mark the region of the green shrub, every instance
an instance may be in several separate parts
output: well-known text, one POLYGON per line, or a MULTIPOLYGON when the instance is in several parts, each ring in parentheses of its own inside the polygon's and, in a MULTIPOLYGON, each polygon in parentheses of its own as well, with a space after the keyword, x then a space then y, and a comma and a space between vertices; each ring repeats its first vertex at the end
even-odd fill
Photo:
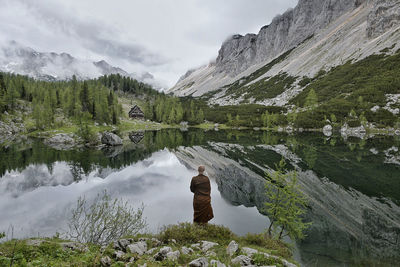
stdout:
POLYGON ((164 227, 159 235, 160 241, 165 242, 171 239, 175 239, 178 243, 183 244, 191 244, 203 240, 215 241, 221 244, 224 243, 229 243, 231 239, 237 238, 229 229, 223 226, 214 225, 212 224, 202 225, 187 223, 180 223, 182 224, 168 226, 164 227))
POLYGON ((355 119, 347 121, 348 126, 351 127, 359 127, 361 126, 361 122, 359 120, 355 119))

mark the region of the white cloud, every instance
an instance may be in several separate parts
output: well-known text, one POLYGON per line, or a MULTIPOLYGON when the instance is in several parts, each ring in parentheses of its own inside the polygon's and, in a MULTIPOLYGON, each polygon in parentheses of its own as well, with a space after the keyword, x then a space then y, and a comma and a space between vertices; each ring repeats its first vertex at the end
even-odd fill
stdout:
POLYGON ((180 0, 121 0, 117 1, 95 0, 80 1, 76 0, 38 0, 34 1, 22 0, 0 0, 0 42, 4 43, 11 39, 40 51, 66 52, 76 57, 94 60, 104 59, 131 72, 139 72, 148 71, 154 74, 156 78, 163 80, 170 86, 188 69, 207 63, 216 56, 222 42, 233 33, 257 32, 260 27, 270 22, 274 16, 295 5, 297 0, 180 0))

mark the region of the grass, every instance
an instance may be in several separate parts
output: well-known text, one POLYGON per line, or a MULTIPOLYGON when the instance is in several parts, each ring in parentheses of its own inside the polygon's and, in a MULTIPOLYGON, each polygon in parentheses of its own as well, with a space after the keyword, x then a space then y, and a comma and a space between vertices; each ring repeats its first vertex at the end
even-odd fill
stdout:
POLYGON ((261 265, 270 264, 278 266, 283 266, 280 257, 290 261, 292 255, 288 246, 280 241, 270 239, 261 234, 250 234, 240 237, 231 232, 228 228, 212 224, 203 226, 186 223, 178 224, 164 227, 159 234, 155 235, 148 234, 129 237, 137 241, 140 237, 156 238, 163 243, 159 247, 150 240, 147 240, 148 249, 157 248, 153 254, 140 256, 127 253, 122 258, 118 260, 113 256, 115 251, 112 244, 101 250, 99 246, 86 244, 87 250, 80 251, 63 248, 62 243, 67 241, 56 237, 32 239, 41 241, 41 243, 36 245, 28 244, 32 241, 28 239, 22 240, 12 240, 0 244, 0 266, 10 266, 12 261, 13 266, 100 266, 101 257, 108 256, 112 259, 112 266, 133 266, 142 265, 145 263, 149 266, 177 266, 188 265, 189 262, 200 257, 207 257, 209 261, 213 259, 218 260, 224 264, 233 266, 230 259, 242 254, 241 249, 244 247, 250 247, 258 250, 260 254, 253 257, 254 262, 261 265), (171 247, 174 251, 179 250, 184 246, 188 247, 203 240, 215 242, 219 244, 211 249, 216 255, 208 255, 199 249, 195 249, 193 254, 185 255, 181 254, 177 261, 167 260, 160 262, 154 261, 153 256, 160 247, 167 246, 171 247), (226 251, 227 246, 234 239, 239 245, 239 249, 231 258, 226 251), (268 253, 279 257, 280 258, 265 258, 262 252, 268 253), (132 257, 136 258, 134 263, 128 263, 132 257))

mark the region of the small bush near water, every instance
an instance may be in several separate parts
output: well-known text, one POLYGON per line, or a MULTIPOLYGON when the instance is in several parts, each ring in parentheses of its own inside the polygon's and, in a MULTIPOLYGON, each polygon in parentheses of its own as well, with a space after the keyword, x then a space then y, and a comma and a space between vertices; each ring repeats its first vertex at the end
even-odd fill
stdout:
POLYGON ((143 214, 143 206, 136 211, 128 203, 120 199, 112 199, 105 190, 102 194, 98 194, 93 202, 90 206, 84 197, 80 197, 77 202, 76 208, 72 210, 72 215, 68 223, 69 229, 67 237, 82 243, 90 243, 104 245, 128 235, 135 235, 146 226, 146 223, 142 216, 143 214))

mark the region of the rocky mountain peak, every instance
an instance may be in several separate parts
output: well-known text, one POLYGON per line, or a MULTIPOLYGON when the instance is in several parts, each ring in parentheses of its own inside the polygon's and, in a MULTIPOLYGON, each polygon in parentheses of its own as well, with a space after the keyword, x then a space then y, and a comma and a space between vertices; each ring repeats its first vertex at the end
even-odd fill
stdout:
POLYGON ((262 27, 258 34, 234 35, 223 43, 217 58, 217 71, 227 74, 233 77, 249 68, 250 66, 264 61, 273 59, 280 54, 294 47, 319 30, 324 28, 330 23, 346 12, 354 9, 368 0, 329 0, 325 1, 317 0, 300 0, 297 6, 293 9, 288 10, 283 14, 275 17, 269 25, 262 27))

